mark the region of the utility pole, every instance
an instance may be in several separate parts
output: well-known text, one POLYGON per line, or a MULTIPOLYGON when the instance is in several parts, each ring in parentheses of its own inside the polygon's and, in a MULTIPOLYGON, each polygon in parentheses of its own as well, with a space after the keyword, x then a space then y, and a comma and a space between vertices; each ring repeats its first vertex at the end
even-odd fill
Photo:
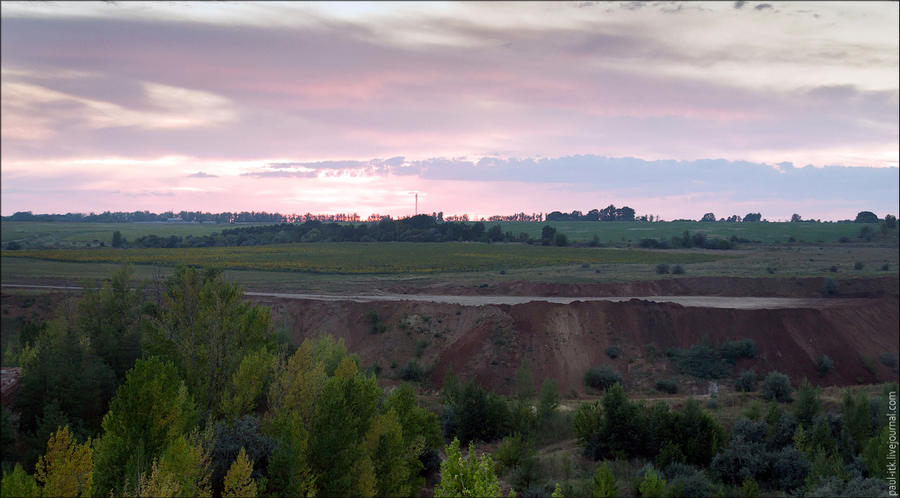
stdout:
POLYGON ((417 215, 418 214, 417 205, 418 194, 416 191, 415 196, 415 215, 417 215))

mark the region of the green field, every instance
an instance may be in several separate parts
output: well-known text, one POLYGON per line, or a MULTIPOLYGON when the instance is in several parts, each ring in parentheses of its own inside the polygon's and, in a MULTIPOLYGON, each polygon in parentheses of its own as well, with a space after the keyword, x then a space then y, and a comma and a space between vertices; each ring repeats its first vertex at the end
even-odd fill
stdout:
MULTIPOLYGON (((534 239, 540 239, 543 226, 550 224, 574 242, 588 242, 596 235, 602 244, 626 245, 630 242, 635 244, 645 238, 668 239, 682 235, 684 231, 704 233, 708 236, 729 239, 733 236, 767 244, 788 242, 792 238, 799 243, 836 243, 843 237, 853 239, 857 237, 863 225, 854 223, 729 223, 677 222, 648 223, 644 222, 589 222, 568 221, 547 223, 531 222, 499 222, 502 230, 511 232, 515 235, 524 232, 534 239)), ((118 230, 129 241, 145 235, 170 236, 201 236, 249 225, 266 225, 266 223, 242 224, 114 223, 17 222, 3 222, 0 226, 0 242, 17 241, 27 247, 78 247, 97 246, 101 242, 109 246, 114 231, 118 230)), ((499 223, 485 222, 488 228, 499 223)))
POLYGON ((615 264, 658 263, 681 264, 704 262, 730 257, 723 253, 709 254, 689 252, 535 246, 521 244, 447 243, 331 243, 285 244, 247 247, 182 248, 168 249, 114 249, 108 248, 2 251, 5 258, 25 258, 83 263, 112 263, 153 264, 167 266, 182 264, 232 269, 347 274, 385 274, 483 271, 504 269, 589 264, 615 264))
POLYGON ((111 244, 112 234, 118 230, 127 240, 133 240, 139 237, 149 235, 165 236, 176 235, 184 237, 188 235, 199 236, 207 235, 227 229, 253 225, 264 225, 268 223, 228 224, 145 223, 103 223, 51 222, 22 222, 4 221, 0 226, 0 240, 4 244, 11 241, 24 242, 34 245, 50 246, 55 245, 74 246, 95 245, 99 242, 103 242, 107 245, 111 244))
MULTIPOLYGON (((607 244, 636 243, 645 238, 666 239, 683 235, 684 231, 705 233, 707 236, 728 239, 732 236, 768 244, 777 243, 787 243, 792 236, 796 242, 817 243, 834 243, 845 237, 852 239, 857 237, 863 224, 853 223, 814 223, 766 222, 754 223, 666 222, 657 223, 637 222, 603 222, 564 221, 547 223, 527 222, 498 222, 504 232, 510 231, 517 235, 521 232, 527 233, 531 238, 540 238, 542 227, 548 224, 554 227, 560 232, 566 234, 571 241, 590 241, 596 233, 601 243, 607 244)), ((487 227, 499 224, 487 222, 487 227)), ((871 225, 872 230, 877 230, 879 226, 871 225)))

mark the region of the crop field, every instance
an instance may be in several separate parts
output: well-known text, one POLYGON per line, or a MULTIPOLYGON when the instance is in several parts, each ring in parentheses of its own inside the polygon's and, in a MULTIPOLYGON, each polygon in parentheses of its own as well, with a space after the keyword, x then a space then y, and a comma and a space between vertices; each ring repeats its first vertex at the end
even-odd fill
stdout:
MULTIPOLYGON (((499 224, 504 232, 510 231, 517 235, 521 232, 527 233, 531 238, 540 238, 542 227, 548 225, 567 235, 570 241, 579 242, 590 241, 596 233, 601 243, 607 244, 636 243, 644 238, 669 239, 682 236, 685 230, 694 233, 704 233, 710 237, 729 239, 733 236, 768 244, 789 242, 791 238, 800 243, 834 243, 845 237, 852 239, 857 237, 864 224, 850 223, 805 223, 775 222, 743 223, 705 222, 662 222, 658 223, 636 222, 555 221, 546 223, 530 222, 485 222, 486 228, 499 224)), ((877 230, 878 226, 872 226, 872 230, 877 230)))
POLYGON ((87 263, 126 263, 171 266, 182 264, 233 269, 349 274, 381 274, 480 271, 500 269, 585 264, 667 263, 678 264, 705 262, 730 257, 724 254, 704 254, 689 252, 537 246, 516 244, 449 243, 328 243, 286 244, 248 247, 183 248, 168 249, 116 249, 106 248, 84 249, 3 251, 5 258, 22 258, 87 263))
MULTIPOLYGON (((791 237, 797 243, 836 243, 843 237, 855 239, 864 225, 855 223, 791 223, 787 222, 739 223, 675 222, 648 223, 644 222, 606 222, 562 221, 558 222, 499 222, 503 231, 510 231, 515 235, 524 232, 534 239, 540 239, 543 226, 549 225, 568 236, 571 242, 588 242, 596 235, 602 244, 628 245, 645 238, 668 239, 683 235, 684 231, 704 233, 708 236, 729 239, 733 236, 767 244, 790 242, 791 237)), ((224 224, 135 223, 20 222, 2 222, 0 229, 0 241, 4 244, 11 241, 23 242, 29 247, 76 247, 97 246, 101 242, 109 246, 113 232, 118 231, 129 241, 148 234, 163 237, 174 235, 184 237, 190 235, 197 237, 228 229, 257 225, 266 225, 270 223, 224 224)), ((490 228, 498 222, 485 222, 486 227, 490 228)))
POLYGON ((176 235, 184 237, 188 235, 201 236, 231 228, 254 225, 264 225, 269 223, 225 224, 150 223, 105 223, 51 222, 24 222, 4 221, 0 227, 0 239, 4 244, 11 241, 30 242, 36 245, 50 246, 54 245, 75 246, 94 245, 99 242, 110 244, 113 232, 118 231, 129 241, 142 236, 151 235, 163 236, 176 235))

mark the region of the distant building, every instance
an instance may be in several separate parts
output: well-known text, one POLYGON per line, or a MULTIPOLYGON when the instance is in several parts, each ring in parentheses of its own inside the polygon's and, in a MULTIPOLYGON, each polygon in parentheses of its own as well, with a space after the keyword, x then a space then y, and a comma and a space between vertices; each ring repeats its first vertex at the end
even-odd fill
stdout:
POLYGON ((167 219, 167 222, 172 223, 179 223, 183 222, 183 221, 182 217, 178 216, 176 217, 172 217, 167 219))

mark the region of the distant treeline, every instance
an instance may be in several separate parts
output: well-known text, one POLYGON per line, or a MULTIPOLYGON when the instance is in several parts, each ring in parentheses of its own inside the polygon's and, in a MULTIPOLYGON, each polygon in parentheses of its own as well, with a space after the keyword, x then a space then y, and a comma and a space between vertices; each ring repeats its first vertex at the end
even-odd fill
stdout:
MULTIPOLYGON (((325 223, 315 220, 299 223, 285 223, 274 225, 251 226, 228 229, 210 235, 181 237, 176 235, 161 237, 154 235, 143 236, 132 241, 121 240, 120 245, 127 247, 162 248, 183 247, 243 246, 303 242, 388 242, 393 241, 416 242, 470 241, 485 242, 499 242, 503 241, 534 242, 526 233, 503 232, 498 224, 487 230, 484 223, 448 222, 439 223, 431 215, 419 215, 397 220, 385 218, 376 223, 345 224, 325 223)), ((547 238, 546 244, 555 243, 554 233, 547 238)))
POLYGON ((278 213, 256 212, 233 212, 214 213, 194 211, 183 211, 177 212, 169 211, 157 214, 146 211, 122 212, 112 212, 108 211, 98 214, 69 213, 65 214, 33 214, 29 211, 21 211, 7 217, 2 217, 2 221, 57 222, 86 222, 109 223, 136 222, 162 222, 173 221, 207 223, 267 222, 276 223, 291 221, 289 217, 278 213))
MULTIPOLYGON (((626 206, 617 209, 614 205, 610 205, 602 210, 592 209, 585 214, 580 211, 575 210, 570 213, 565 213, 557 211, 550 212, 546 217, 546 221, 635 221, 635 210, 626 206)), ((646 215, 643 219, 647 220, 646 215)))

